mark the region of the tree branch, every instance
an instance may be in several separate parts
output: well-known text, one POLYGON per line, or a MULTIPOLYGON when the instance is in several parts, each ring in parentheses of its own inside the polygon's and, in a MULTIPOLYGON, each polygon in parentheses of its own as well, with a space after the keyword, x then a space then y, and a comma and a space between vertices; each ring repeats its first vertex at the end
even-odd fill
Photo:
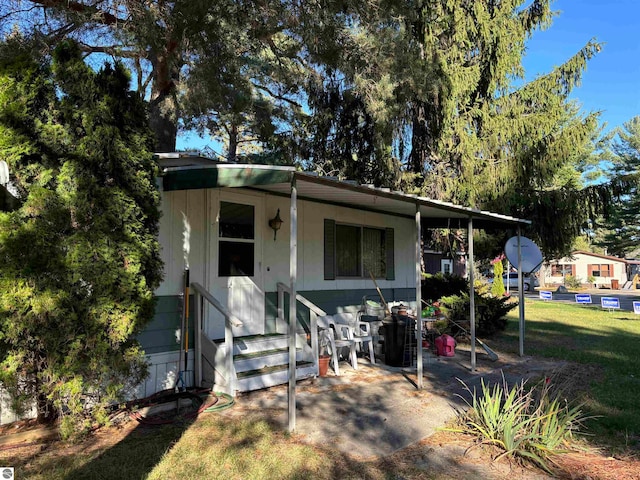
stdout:
POLYGON ((252 85, 256 88, 264 91, 274 98, 280 100, 284 101, 290 104, 299 108, 302 108, 302 105, 299 103, 282 95, 277 94, 265 86, 252 82, 252 85))
POLYGON ((125 19, 121 19, 110 13, 91 5, 87 5, 76 1, 62 0, 32 0, 34 3, 46 8, 51 8, 71 11, 77 13, 92 14, 97 21, 105 25, 112 25, 125 22, 125 19))
POLYGON ((123 50, 122 47, 116 46, 96 46, 88 45, 83 43, 79 43, 79 46, 82 51, 88 53, 104 53, 110 55, 126 58, 138 59, 147 57, 144 52, 128 50, 123 50))
POLYGON ((23 9, 13 10, 4 15, 0 15, 0 22, 2 22, 15 15, 19 15, 21 14, 28 13, 37 8, 39 7, 35 6, 34 6, 29 8, 23 9))

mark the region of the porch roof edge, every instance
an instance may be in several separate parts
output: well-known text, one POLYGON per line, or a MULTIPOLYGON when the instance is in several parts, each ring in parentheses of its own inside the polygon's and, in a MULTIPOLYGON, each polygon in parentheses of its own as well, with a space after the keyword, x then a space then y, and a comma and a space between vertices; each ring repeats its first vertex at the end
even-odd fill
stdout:
MULTIPOLYGON (((319 176, 305 172, 296 171, 295 175, 299 180, 333 187, 373 196, 386 198, 413 205, 418 204, 426 209, 436 209, 457 214, 455 219, 472 218, 481 222, 480 227, 507 225, 531 225, 532 221, 515 217, 458 205, 448 202, 441 201, 397 191, 377 187, 360 185, 350 182, 341 181, 337 179, 319 176)), ((449 220, 454 217, 433 218, 424 210, 423 214, 430 222, 430 226, 437 227, 447 227, 449 220)))
POLYGON ((212 165, 195 165, 180 167, 173 167, 165 168, 162 175, 163 189, 168 191, 228 187, 242 187, 286 183, 290 182, 295 171, 295 167, 287 167, 260 165, 232 164, 214 164, 212 165))
POLYGON ((478 228, 490 228, 523 225, 531 225, 531 221, 510 216, 477 209, 388 189, 359 184, 332 177, 325 177, 309 172, 297 171, 295 167, 252 164, 236 164, 220 162, 213 162, 209 164, 169 165, 162 170, 162 187, 166 191, 230 187, 252 187, 275 194, 288 194, 290 182, 294 179, 310 186, 315 185, 313 189, 300 192, 300 198, 321 201, 330 201, 327 197, 331 191, 336 192, 331 202, 355 208, 367 209, 394 215, 414 216, 415 206, 419 204, 423 221, 433 228, 450 227, 452 221, 460 222, 470 219, 478 222, 478 228))

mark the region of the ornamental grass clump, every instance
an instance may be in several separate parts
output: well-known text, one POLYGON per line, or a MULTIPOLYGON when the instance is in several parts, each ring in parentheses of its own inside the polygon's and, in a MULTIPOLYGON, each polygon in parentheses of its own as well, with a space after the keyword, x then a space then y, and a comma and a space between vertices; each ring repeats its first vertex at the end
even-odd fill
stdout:
POLYGON ((566 452, 575 432, 579 431, 585 418, 579 405, 571 407, 558 393, 552 393, 550 378, 547 378, 532 388, 528 388, 524 380, 510 388, 503 376, 502 383, 497 383, 492 386, 482 380, 480 393, 461 382, 472 398, 470 402, 461 396, 469 408, 458 415, 459 426, 453 430, 476 436, 481 443, 494 445, 503 451, 495 458, 508 457, 531 462, 549 471, 549 464, 553 455, 566 452))

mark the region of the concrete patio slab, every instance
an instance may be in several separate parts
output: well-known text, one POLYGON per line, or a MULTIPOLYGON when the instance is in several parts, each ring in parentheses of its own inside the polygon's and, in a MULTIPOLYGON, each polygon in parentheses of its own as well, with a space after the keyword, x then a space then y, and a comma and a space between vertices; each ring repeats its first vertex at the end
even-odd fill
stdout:
MULTIPOLYGON (((482 380, 493 382, 502 381, 503 374, 509 385, 522 379, 549 374, 562 364, 538 360, 534 363, 532 357, 501 356, 497 362, 490 362, 485 354, 479 353, 476 372, 470 372, 470 351, 462 345, 453 357, 435 357, 429 352, 424 352, 424 389, 416 389, 416 369, 390 367, 380 363, 372 366, 366 359, 359 359, 359 370, 352 370, 345 362, 339 378, 334 375, 299 382, 296 391, 296 433, 302 435, 305 441, 319 445, 328 445, 352 456, 369 459, 388 455, 430 436, 453 419, 457 409, 466 406, 461 396, 470 398, 461 381, 471 389, 479 387, 482 380)), ((237 407, 228 411, 228 415, 266 414, 285 430, 288 426, 287 407, 287 386, 281 386, 241 395, 237 399, 237 407)))

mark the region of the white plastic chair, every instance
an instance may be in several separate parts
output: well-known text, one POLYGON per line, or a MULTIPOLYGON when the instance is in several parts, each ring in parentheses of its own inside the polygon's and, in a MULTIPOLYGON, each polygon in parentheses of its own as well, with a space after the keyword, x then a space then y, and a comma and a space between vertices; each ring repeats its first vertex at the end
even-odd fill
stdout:
POLYGON ((334 372, 339 376, 339 364, 338 349, 345 347, 349 347, 349 353, 351 362, 354 369, 357 370, 356 342, 353 336, 353 331, 349 325, 345 325, 337 324, 331 315, 317 317, 317 323, 319 331, 319 343, 328 342, 331 352, 334 372))
POLYGON ((354 318, 353 314, 349 313, 339 313, 332 316, 333 317, 335 324, 344 325, 348 325, 351 330, 351 334, 355 342, 362 349, 365 343, 368 343, 369 351, 369 357, 372 364, 375 364, 375 358, 373 338, 371 331, 371 325, 367 322, 359 321, 354 318))

